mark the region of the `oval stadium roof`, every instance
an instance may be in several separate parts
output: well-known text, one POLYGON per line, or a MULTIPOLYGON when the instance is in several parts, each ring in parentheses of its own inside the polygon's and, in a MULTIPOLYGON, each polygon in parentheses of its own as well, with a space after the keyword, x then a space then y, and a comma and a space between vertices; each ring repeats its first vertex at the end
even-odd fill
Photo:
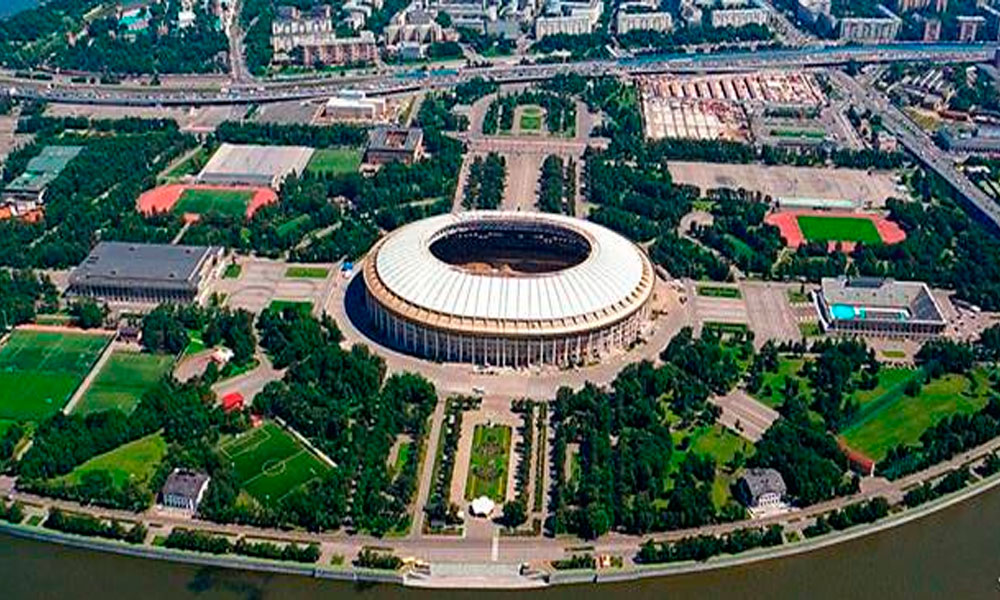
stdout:
POLYGON ((378 249, 375 266, 378 275, 387 289, 407 303, 442 314, 465 318, 522 321, 570 320, 601 315, 631 302, 642 287, 644 274, 648 276, 647 260, 640 249, 624 237, 592 222, 554 214, 501 211, 473 211, 440 215, 409 224, 390 234, 378 249), (478 221, 514 221, 525 224, 535 222, 562 227, 584 235, 590 244, 591 252, 583 262, 561 271, 531 275, 509 276, 473 272, 438 259, 430 251, 430 244, 444 228, 478 221))

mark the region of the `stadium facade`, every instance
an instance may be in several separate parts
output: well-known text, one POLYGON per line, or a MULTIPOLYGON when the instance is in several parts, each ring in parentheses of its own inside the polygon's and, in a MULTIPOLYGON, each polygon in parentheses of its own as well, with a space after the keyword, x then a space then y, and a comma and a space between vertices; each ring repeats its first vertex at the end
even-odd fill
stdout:
POLYGON ((553 214, 494 211, 472 212, 439 215, 401 227, 374 246, 363 269, 367 315, 383 342, 402 351, 434 360, 506 367, 545 365, 568 366, 591 362, 628 347, 640 338, 656 279, 650 261, 640 249, 625 238, 595 223, 553 214))
POLYGON ((815 296, 815 305, 823 328, 826 332, 872 336, 924 338, 942 335, 947 324, 941 309, 927 285, 921 282, 896 281, 892 279, 839 277, 822 279, 821 288, 815 296))

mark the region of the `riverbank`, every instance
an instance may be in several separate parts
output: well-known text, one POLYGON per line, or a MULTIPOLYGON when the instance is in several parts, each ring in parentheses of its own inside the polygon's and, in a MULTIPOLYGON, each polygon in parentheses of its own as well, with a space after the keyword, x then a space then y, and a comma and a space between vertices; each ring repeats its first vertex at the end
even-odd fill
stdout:
MULTIPOLYGON (((60 533, 37 526, 0 523, 0 532, 24 539, 64 545, 93 551, 214 568, 230 569, 346 582, 355 584, 388 583, 431 588, 503 589, 524 588, 526 581, 514 586, 513 582, 470 577, 463 586, 453 579, 435 581, 433 577, 412 578, 405 573, 360 569, 347 565, 340 567, 298 564, 233 556, 218 556, 187 552, 152 546, 132 546, 124 543, 60 533)), ((811 539, 787 543, 772 549, 751 551, 738 555, 718 557, 707 561, 631 567, 619 570, 551 572, 541 579, 530 582, 535 586, 555 586, 578 583, 594 583, 611 584, 643 579, 676 577, 749 566, 753 564, 790 558, 858 540, 927 517, 980 495, 1000 485, 1000 472, 950 495, 942 497, 919 507, 893 514, 878 522, 811 539)))

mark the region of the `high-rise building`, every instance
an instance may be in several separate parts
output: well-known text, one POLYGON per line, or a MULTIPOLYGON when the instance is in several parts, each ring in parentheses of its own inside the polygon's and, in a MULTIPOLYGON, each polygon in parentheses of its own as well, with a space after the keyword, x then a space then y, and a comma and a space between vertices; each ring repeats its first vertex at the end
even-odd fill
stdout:
POLYGON ((976 40, 979 30, 986 22, 983 17, 977 15, 975 16, 961 16, 957 17, 958 25, 958 40, 961 42, 971 42, 976 40))

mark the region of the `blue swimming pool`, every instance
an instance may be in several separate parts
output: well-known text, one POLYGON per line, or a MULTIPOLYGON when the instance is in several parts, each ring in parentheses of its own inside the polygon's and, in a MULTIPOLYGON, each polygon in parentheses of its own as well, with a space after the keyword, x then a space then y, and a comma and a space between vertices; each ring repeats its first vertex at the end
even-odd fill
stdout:
POLYGON ((856 312, 854 306, 843 304, 833 304, 831 307, 831 313, 834 318, 840 320, 851 320, 856 318, 856 312))

